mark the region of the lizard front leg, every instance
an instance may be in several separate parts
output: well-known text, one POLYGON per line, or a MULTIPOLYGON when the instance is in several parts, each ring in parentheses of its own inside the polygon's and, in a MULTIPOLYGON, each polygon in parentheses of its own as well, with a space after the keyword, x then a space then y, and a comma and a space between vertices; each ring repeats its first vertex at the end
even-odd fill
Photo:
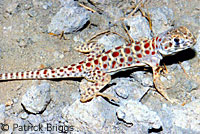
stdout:
POLYGON ((172 103, 174 103, 178 101, 175 99, 170 99, 167 94, 164 90, 161 83, 160 78, 160 71, 164 69, 163 68, 159 66, 157 67, 152 67, 153 73, 153 81, 155 88, 159 94, 160 94, 167 100, 172 103))
POLYGON ((145 65, 146 64, 152 68, 153 74, 153 80, 154 86, 157 92, 167 100, 172 103, 176 102, 175 101, 174 99, 170 99, 165 91, 164 91, 162 83, 160 80, 160 72, 163 71, 164 71, 165 74, 165 69, 159 65, 160 63, 160 57, 158 56, 154 56, 150 58, 145 61, 145 65))

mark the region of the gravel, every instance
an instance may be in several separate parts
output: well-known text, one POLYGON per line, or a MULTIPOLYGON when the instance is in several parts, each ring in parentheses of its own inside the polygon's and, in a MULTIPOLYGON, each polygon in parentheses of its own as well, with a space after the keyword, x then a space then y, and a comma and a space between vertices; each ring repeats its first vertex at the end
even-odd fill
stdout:
MULTIPOLYGON (((151 33, 148 20, 139 11, 133 16, 127 17, 132 10, 128 8, 133 6, 136 1, 94 0, 73 0, 45 1, 36 0, 32 1, 20 0, 22 1, 2 0, 0 3, 0 35, 0 51, 1 73, 10 72, 34 70, 44 68, 51 68, 77 63, 85 58, 84 55, 72 49, 79 44, 89 40, 96 34, 109 30, 117 33, 128 39, 129 38, 123 29, 122 22, 124 22, 129 34, 135 41, 145 37, 149 38, 173 27, 183 25, 188 27, 194 34, 197 38, 197 42, 193 49, 190 49, 162 61, 167 64, 168 74, 161 74, 159 85, 163 88, 170 98, 178 100, 174 105, 167 101, 154 90, 149 90, 154 88, 151 69, 147 67, 143 68, 137 68, 113 74, 111 83, 107 86, 103 92, 111 95, 119 99, 119 102, 111 102, 101 97, 94 98, 92 101, 85 103, 80 103, 79 86, 81 79, 48 80, 44 81, 24 80, 0 82, 0 123, 7 124, 11 127, 6 133, 41 133, 41 131, 24 131, 14 130, 11 126, 15 123, 19 125, 36 125, 41 124, 45 127, 43 133, 56 133, 60 132, 85 133, 133 133, 137 134, 144 133, 161 133, 165 134, 176 133, 200 133, 200 110, 200 84, 200 74, 199 70, 200 52, 199 0, 188 1, 182 0, 147 1, 141 9, 149 14, 152 21, 152 30, 153 34, 151 33), (61 130, 55 129, 50 132, 46 129, 48 124, 62 128, 66 127, 66 130, 61 130), (65 39, 50 35, 48 33, 60 34, 63 30, 65 34, 65 39), (91 8, 96 12, 93 12, 83 7, 79 3, 91 8)), ((124 39, 115 34, 103 34, 92 40, 104 45, 106 51, 114 47, 127 43, 124 39)))

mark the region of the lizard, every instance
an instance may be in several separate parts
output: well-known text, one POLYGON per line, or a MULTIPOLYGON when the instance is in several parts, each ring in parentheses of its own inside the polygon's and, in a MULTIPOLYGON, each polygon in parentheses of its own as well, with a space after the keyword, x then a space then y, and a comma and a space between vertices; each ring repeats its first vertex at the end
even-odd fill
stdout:
MULTIPOLYGON (((161 70, 160 61, 166 56, 173 55, 180 51, 190 48, 196 43, 196 39, 189 29, 183 26, 180 26, 166 31, 156 36, 151 39, 143 39, 122 45, 107 51, 104 51, 102 44, 98 44, 93 42, 87 44, 83 44, 75 48, 81 52, 90 52, 87 56, 85 60, 81 61, 78 63, 61 67, 50 69, 44 69, 32 71, 17 72, 11 73, 6 73, 0 74, 0 81, 18 80, 27 79, 52 79, 75 78, 85 78, 80 83, 80 101, 84 103, 89 101, 98 96, 102 96, 110 100, 118 101, 114 96, 102 92, 102 90, 111 80, 111 75, 119 71, 129 69, 136 67, 144 66, 148 66, 152 68, 153 76, 154 83, 158 77, 161 70)), ((161 90, 156 88, 167 100, 170 100, 161 90)), ((156 87, 155 82, 154 85, 156 87)))

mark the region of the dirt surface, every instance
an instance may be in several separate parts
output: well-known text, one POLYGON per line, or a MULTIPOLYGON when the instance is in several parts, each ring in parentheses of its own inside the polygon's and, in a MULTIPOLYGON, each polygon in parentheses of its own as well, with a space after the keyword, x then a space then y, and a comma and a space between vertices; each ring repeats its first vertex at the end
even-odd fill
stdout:
MULTIPOLYGON (((127 37, 126 33, 122 31, 120 26, 109 27, 109 21, 114 24, 116 17, 114 12, 117 8, 123 11, 134 3, 130 1, 121 1, 117 2, 114 0, 107 2, 98 3, 97 0, 92 3, 86 0, 78 1, 85 5, 100 12, 92 13, 90 15, 90 23, 80 30, 79 31, 64 35, 67 40, 61 39, 57 36, 49 35, 48 28, 52 18, 60 9, 62 6, 59 1, 44 1, 36 0, 32 1, 20 0, 1 0, 0 3, 0 61, 0 73, 41 69, 42 68, 53 68, 68 65, 79 62, 85 58, 84 54, 78 52, 73 49, 77 45, 73 38, 80 38, 85 40, 89 40, 94 35, 108 29, 122 34, 127 37), (108 9, 115 6, 115 10, 108 10, 108 9), (50 3, 52 5, 46 7, 50 3), (103 11, 107 13, 105 15, 103 11)), ((194 0, 190 1, 186 0, 148 0, 143 6, 144 11, 148 11, 150 9, 166 6, 172 10, 174 14, 173 21, 167 25, 174 26, 184 25, 188 27, 194 34, 197 38, 199 36, 200 26, 200 0, 194 0)), ((172 77, 172 82, 166 84, 166 87, 178 80, 187 82, 189 80, 198 86, 189 94, 176 94, 181 91, 174 89, 174 87, 184 90, 187 85, 182 85, 182 84, 173 86, 173 91, 167 91, 171 97, 178 98, 180 102, 192 102, 192 95, 196 99, 200 97, 199 95, 200 91, 199 87, 200 79, 200 74, 199 70, 200 66, 200 61, 198 52, 194 55, 190 57, 190 52, 195 53, 192 51, 187 51, 181 55, 189 55, 189 58, 179 58, 176 60, 181 62, 188 61, 190 68, 188 72, 184 73, 183 69, 176 63, 171 63, 169 59, 166 67, 168 68, 170 77, 172 77)), ((20 105, 22 97, 28 88, 35 84, 37 85, 41 83, 41 80, 19 80, 13 81, 0 82, 0 103, 9 105, 13 103, 13 99, 19 100, 10 108, 17 113, 24 110, 20 105)), ((79 99, 79 83, 81 79, 64 79, 60 80, 47 80, 51 85, 51 94, 54 101, 50 102, 54 105, 72 104, 75 100, 79 99), (59 94, 57 97, 54 93, 55 92, 59 94)), ((144 102, 148 105, 152 105, 145 101, 144 102)), ((147 101, 153 97, 151 96, 147 101)), ((138 11, 137 14, 141 14, 138 11)))

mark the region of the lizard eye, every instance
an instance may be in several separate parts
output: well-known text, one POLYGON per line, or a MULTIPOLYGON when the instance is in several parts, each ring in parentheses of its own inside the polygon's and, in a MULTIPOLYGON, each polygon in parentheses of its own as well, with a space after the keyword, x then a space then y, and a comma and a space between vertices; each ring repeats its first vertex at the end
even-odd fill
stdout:
POLYGON ((174 41, 176 44, 179 44, 179 39, 175 38, 174 41))

